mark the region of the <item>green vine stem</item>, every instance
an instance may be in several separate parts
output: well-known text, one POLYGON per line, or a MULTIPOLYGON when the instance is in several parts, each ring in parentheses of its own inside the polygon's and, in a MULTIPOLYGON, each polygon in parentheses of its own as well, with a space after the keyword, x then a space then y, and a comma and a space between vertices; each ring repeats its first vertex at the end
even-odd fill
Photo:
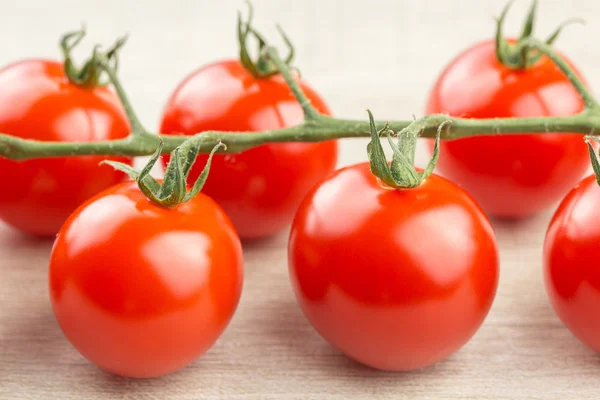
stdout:
MULTIPOLYGON (((451 121, 451 127, 442 133, 441 140, 457 139, 479 135, 560 132, 591 133, 600 132, 600 113, 595 112, 562 117, 473 119, 454 118, 439 114, 427 116, 417 120, 389 121, 389 128, 394 131, 400 131, 410 126, 421 131, 420 137, 435 138, 438 126, 446 121, 451 121)), ((335 139, 350 138, 369 138, 369 122, 360 120, 331 119, 309 124, 302 124, 289 128, 256 132, 236 132, 206 131, 194 136, 194 140, 199 142, 199 153, 209 153, 219 141, 228 146, 226 150, 221 149, 218 153, 237 153, 263 144, 281 142, 317 142, 335 139)), ((46 142, 23 139, 0 133, 0 156, 15 160, 23 160, 47 157, 91 155, 147 156, 153 154, 157 147, 158 137, 153 141, 146 140, 141 141, 136 138, 93 142, 46 142)), ((190 136, 159 136, 164 140, 163 154, 173 151, 190 136)), ((376 126, 383 126, 385 121, 377 121, 376 126)))
POLYGON ((98 56, 98 64, 107 74, 120 99, 132 129, 131 134, 134 135, 143 135, 147 133, 146 129, 143 126, 136 114, 120 81, 117 76, 116 70, 110 66, 108 58, 103 56, 98 56))
POLYGON ((550 58, 565 75, 583 99, 585 105, 586 111, 593 109, 598 109, 599 105, 592 94, 585 85, 583 81, 577 76, 575 72, 568 64, 568 63, 555 52, 550 45, 534 38, 530 38, 520 44, 523 49, 522 52, 527 52, 531 49, 536 50, 550 58))
MULTIPOLYGON (((103 55, 97 57, 98 64, 107 74, 123 104, 132 127, 133 134, 126 139, 92 142, 46 142, 23 139, 0 133, 0 156, 16 160, 58 156, 99 155, 145 156, 154 154, 161 138, 164 143, 162 153, 170 152, 189 139, 200 153, 209 153, 220 143, 225 144, 218 153, 237 153, 266 143, 283 142, 315 142, 346 138, 370 137, 369 120, 352 120, 331 118, 319 114, 309 102, 286 64, 279 56, 275 48, 267 46, 264 50, 270 61, 276 66, 304 111, 305 121, 294 127, 256 132, 234 132, 208 131, 199 133, 191 138, 187 136, 158 136, 145 130, 137 117, 122 85, 115 71, 103 55)), ((580 94, 585 104, 585 110, 577 115, 553 117, 471 119, 451 117, 439 114, 428 116, 415 120, 388 121, 390 130, 398 132, 408 128, 412 132, 418 132, 420 137, 434 138, 441 124, 449 122, 448 128, 441 133, 441 141, 480 135, 514 134, 556 132, 592 134, 600 133, 600 107, 592 95, 568 64, 547 43, 531 38, 518 43, 529 51, 537 51, 549 57, 566 76, 580 94)), ((384 121, 376 121, 376 126, 383 127, 384 121)))
POLYGON ((288 84, 294 96, 299 103, 303 111, 305 120, 317 120, 320 116, 317 110, 313 107, 308 99, 304 94, 292 75, 288 66, 279 56, 276 48, 272 47, 267 47, 266 53, 288 84))

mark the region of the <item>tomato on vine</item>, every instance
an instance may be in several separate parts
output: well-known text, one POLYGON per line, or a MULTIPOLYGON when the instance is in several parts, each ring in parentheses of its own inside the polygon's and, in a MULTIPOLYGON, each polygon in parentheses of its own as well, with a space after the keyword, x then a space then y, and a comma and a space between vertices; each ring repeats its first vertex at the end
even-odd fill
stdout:
MULTIPOLYGON (((259 238, 273 234, 281 230, 290 223, 303 197, 314 184, 329 174, 335 167, 337 160, 337 144, 334 140, 318 143, 272 143, 259 146, 238 154, 218 155, 214 159, 210 178, 203 191, 218 202, 231 218, 241 238, 259 238)), ((241 32, 240 43, 242 51, 241 60, 225 60, 205 66, 193 72, 181 82, 169 99, 165 108, 159 132, 166 134, 194 134, 207 130, 238 131, 258 131, 289 127, 303 122, 303 112, 283 78, 272 71, 265 73, 260 68, 261 63, 268 67, 268 61, 263 59, 254 64, 248 59, 245 46, 247 32, 241 32)), ((322 98, 305 82, 299 81, 300 86, 315 109, 322 114, 331 115, 330 110, 322 98)), ((194 180, 200 171, 193 168, 189 179, 194 180)))
POLYGON ((567 194, 556 211, 547 230, 543 251, 545 287, 553 308, 562 322, 580 341, 596 351, 600 351, 600 318, 598 312, 600 308, 600 271, 597 261, 600 257, 600 227, 597 222, 600 218, 600 179, 600 167, 590 144, 590 151, 596 175, 592 175, 584 179, 567 194))
POLYGON ((99 367, 116 374, 131 377, 157 377, 183 368, 210 348, 228 325, 238 304, 243 282, 243 263, 241 243, 228 217, 214 201, 199 191, 206 178, 207 171, 190 192, 186 192, 185 181, 175 168, 171 168, 162 185, 146 175, 159 156, 160 148, 147 167, 140 174, 123 164, 111 164, 130 174, 138 182, 125 182, 103 191, 80 207, 71 215, 58 234, 50 259, 49 282, 53 310, 62 330, 68 339, 81 354, 99 367))
MULTIPOLYGON (((582 178, 589 166, 587 151, 580 134, 547 133, 540 135, 514 134, 498 136, 484 136, 445 141, 441 145, 442 156, 438 165, 438 171, 464 188, 476 198, 486 212, 494 216, 516 218, 529 216, 553 205, 582 178)), ((541 57, 533 52, 525 61, 520 54, 510 54, 514 39, 506 42, 502 36, 501 28, 507 8, 498 22, 498 38, 478 43, 461 53, 447 65, 437 80, 429 96, 426 108, 427 114, 446 113, 455 116, 471 118, 562 116, 577 114, 584 110, 584 102, 563 72, 546 56, 541 57)), ((523 34, 519 40, 527 40, 531 32, 535 8, 533 7, 523 34)), ((549 37, 548 43, 553 43, 560 29, 549 37)), ((566 60, 580 78, 579 73, 570 61, 566 60)))
MULTIPOLYGON (((130 127, 118 97, 109 88, 96 86, 94 74, 90 73, 87 82, 74 82, 72 77, 67 74, 63 63, 49 60, 33 59, 14 63, 0 70, 0 132, 25 139, 60 142, 113 140, 128 137, 130 127)), ((0 158, 0 179, 4 188, 0 197, 0 220, 21 231, 37 235, 54 235, 67 218, 81 203, 101 191, 123 180, 124 175, 120 172, 99 164, 106 156, 77 156, 73 157, 56 157, 22 161, 0 158)), ((131 159, 120 157, 111 157, 107 159, 131 163, 131 159)), ((65 40, 72 40, 74 34, 65 36, 65 40)))
POLYGON ((372 125, 372 140, 370 145, 371 171, 367 162, 338 170, 311 190, 303 202, 294 220, 289 243, 289 271, 296 297, 307 319, 324 339, 351 358, 372 367, 385 370, 412 370, 433 364, 451 355, 467 342, 478 329, 486 316, 494 299, 498 280, 498 257, 496 241, 488 219, 470 195, 448 180, 431 174, 436 156, 425 172, 414 171, 412 165, 414 150, 395 149, 390 171, 380 146, 378 133, 372 125))

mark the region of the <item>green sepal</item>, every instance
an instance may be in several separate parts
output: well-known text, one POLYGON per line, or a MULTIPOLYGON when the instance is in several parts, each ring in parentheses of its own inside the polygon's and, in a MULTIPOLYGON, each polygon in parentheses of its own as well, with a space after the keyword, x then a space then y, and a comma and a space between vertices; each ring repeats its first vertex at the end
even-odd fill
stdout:
MULTIPOLYGON (((419 175, 414 167, 414 159, 411 163, 406 155, 393 141, 388 134, 388 142, 392 148, 393 154, 391 164, 391 173, 396 185, 406 188, 413 188, 419 186, 420 182, 419 175)), ((404 137, 401 138, 401 143, 404 142, 404 137)), ((416 139, 414 144, 416 147, 416 139)))
POLYGON ((150 172, 156 163, 162 151, 164 143, 160 137, 159 139, 159 144, 157 149, 150 158, 147 164, 139 171, 138 171, 129 165, 124 163, 107 160, 102 161, 100 164, 106 164, 116 169, 125 173, 137 182, 138 186, 143 194, 151 200, 158 203, 161 203, 158 194, 160 191, 161 186, 150 174, 150 172))
POLYGON ((159 203, 160 201, 158 195, 161 186, 150 174, 151 171, 161 155, 164 144, 163 140, 159 136, 159 144, 156 151, 152 155, 149 159, 148 163, 143 167, 137 179, 136 180, 140 189, 144 195, 153 201, 159 203))
POLYGON ((581 18, 573 18, 563 22, 556 28, 554 32, 551 33, 545 41, 547 45, 552 45, 559 36, 563 29, 567 26, 573 24, 585 24, 585 20, 581 18))
POLYGON ((284 63, 289 66, 293 61, 295 56, 295 47, 289 37, 285 32, 282 27, 278 24, 277 23, 276 28, 284 41, 284 42, 288 48, 288 54, 285 59, 284 63))
POLYGON ((441 123, 438 127, 435 140, 432 156, 427 166, 421 175, 421 181, 427 179, 433 172, 438 161, 439 157, 439 150, 441 137, 441 133, 443 129, 446 124, 450 124, 452 122, 449 120, 441 123))
POLYGON ((84 24, 81 29, 66 33, 61 37, 60 44, 64 59, 64 72, 70 82, 83 87, 90 87, 105 86, 109 83, 107 80, 102 81, 103 70, 98 65, 98 60, 101 56, 113 64, 115 71, 118 66, 118 50, 126 43, 127 35, 118 38, 110 49, 102 54, 99 45, 94 46, 92 54, 85 62, 81 68, 77 68, 74 63, 72 57, 72 51, 82 40, 86 35, 86 29, 84 24))
POLYGON ((179 147, 179 151, 181 167, 183 175, 186 177, 189 175, 189 172, 195 161, 199 153, 199 149, 200 145, 198 141, 192 141, 188 140, 179 147))
POLYGON ((196 196, 200 192, 204 186, 208 177, 213 157, 216 152, 222 147, 226 150, 226 145, 220 141, 211 151, 208 158, 204 168, 192 187, 189 192, 188 191, 183 200, 185 202, 196 196))
POLYGON ((419 125, 415 123, 409 126, 398 133, 399 141, 397 145, 388 133, 393 133, 389 128, 387 124, 381 131, 377 131, 372 113, 367 110, 369 116, 371 140, 367 146, 367 150, 369 158, 371 171, 376 176, 389 187, 399 189, 406 189, 415 188, 421 185, 423 181, 431 175, 436 165, 439 158, 439 143, 441 139, 441 133, 443 129, 450 121, 443 122, 438 127, 432 158, 423 172, 418 172, 414 166, 414 156, 417 142, 417 138, 420 132, 419 125), (393 152, 392 161, 388 165, 381 143, 380 135, 384 133, 387 135, 388 142, 393 152))
POLYGON ((158 194, 158 198, 162 201, 171 206, 174 206, 181 203, 186 193, 186 178, 182 171, 182 166, 180 160, 179 150, 175 149, 171 154, 170 162, 168 163, 162 185, 158 194))
POLYGON ((266 57, 264 51, 267 46, 266 41, 261 34, 252 28, 253 11, 253 7, 250 1, 246 1, 248 9, 248 16, 246 21, 243 21, 241 12, 238 12, 238 40, 240 48, 240 62, 255 78, 264 78, 276 74, 278 71, 266 57), (252 58, 248 50, 248 38, 251 33, 258 43, 258 56, 255 62, 252 58))
POLYGON ((78 79, 79 71, 75 66, 72 59, 71 53, 74 48, 82 41, 86 34, 86 28, 84 23, 79 30, 72 31, 67 33, 63 35, 60 41, 60 46, 63 54, 64 60, 64 67, 65 75, 71 79, 78 79))
MULTIPOLYGON (((252 27, 253 9, 251 2, 247 0, 248 14, 246 21, 243 20, 241 12, 238 12, 237 28, 238 34, 238 40, 240 48, 240 63, 256 78, 266 78, 280 73, 278 69, 269 58, 266 51, 268 44, 262 35, 252 27), (251 35, 258 43, 257 59, 253 60, 248 49, 248 40, 251 35)), ((287 35, 278 24, 276 27, 284 42, 288 49, 288 54, 283 62, 289 67, 294 58, 295 52, 294 46, 287 35)))
POLYGON ((532 35, 535 19, 537 7, 537 0, 533 0, 532 2, 521 33, 519 40, 527 39, 532 35))
POLYGON ((139 178, 140 172, 134 168, 127 164, 120 162, 113 161, 109 160, 104 160, 100 162, 100 165, 108 165, 119 171, 126 173, 129 177, 135 181, 139 178))
POLYGON ((240 47, 240 62, 252 75, 256 77, 261 76, 256 65, 252 59, 248 51, 247 44, 247 38, 250 32, 250 23, 252 19, 253 13, 253 9, 250 3, 247 3, 249 8, 247 21, 245 24, 243 21, 241 12, 238 11, 237 29, 238 31, 238 40, 240 47))
POLYGON ((213 155, 222 147, 227 147, 220 141, 211 151, 204 169, 189 192, 187 190, 187 178, 192 165, 196 159, 200 148, 194 139, 189 139, 171 153, 171 158, 167 166, 163 180, 161 184, 151 176, 150 172, 158 160, 162 152, 164 144, 163 140, 159 136, 159 144, 156 150, 149 159, 148 163, 139 171, 124 163, 106 160, 101 162, 125 173, 136 181, 141 192, 151 201, 166 208, 172 208, 182 203, 189 201, 199 193, 207 180, 213 155))
POLYGON ((368 143, 367 148, 368 157, 370 162, 370 168, 373 174, 383 181, 387 185, 391 187, 398 187, 393 177, 383 149, 379 135, 388 129, 387 124, 380 133, 376 128, 373 116, 370 110, 367 110, 370 122, 370 127, 371 141, 368 143))
MULTIPOLYGON (((126 34, 117 39, 113 44, 104 54, 105 59, 110 63, 112 62, 112 69, 116 72, 119 68, 119 51, 126 43, 128 39, 128 35, 126 34)), ((111 84, 111 80, 107 78, 103 80, 101 79, 102 71, 98 71, 97 74, 98 78, 96 80, 95 86, 107 86, 111 84)), ((96 59, 97 55, 93 55, 93 59, 87 62, 94 63, 91 65, 96 65, 96 59)))
MULTIPOLYGON (((514 69, 523 69, 528 68, 534 65, 543 57, 542 53, 526 45, 528 40, 532 37, 535 23, 537 7, 537 0, 533 0, 524 23, 520 36, 515 44, 509 44, 503 34, 503 25, 513 1, 514 0, 510 0, 503 9, 497 21, 495 41, 496 49, 496 56, 499 62, 509 68, 514 69)), ((584 21, 580 19, 571 19, 562 23, 550 34, 545 43, 552 46, 562 31, 564 27, 573 23, 584 21)))
POLYGON ((161 139, 159 147, 150 159, 150 160, 140 172, 128 164, 109 160, 105 160, 100 163, 100 165, 105 164, 127 174, 132 179, 137 182, 139 186, 144 186, 143 193, 157 193, 160 189, 160 185, 149 173, 153 167, 161 153, 163 144, 161 139))
POLYGON ((156 150, 150 157, 146 165, 142 169, 139 174, 138 181, 143 182, 146 187, 150 190, 157 193, 160 189, 160 184, 149 174, 155 165, 159 158, 162 152, 164 146, 164 142, 162 138, 158 137, 159 142, 158 146, 156 150))
POLYGON ((496 56, 499 62, 505 65, 511 64, 510 60, 508 59, 508 55, 510 51, 510 46, 504 37, 503 32, 503 25, 509 10, 514 0, 510 0, 505 6, 499 17, 496 22, 496 29, 495 44, 496 56))
POLYGON ((600 186, 600 163, 598 159, 598 155, 595 152, 593 147, 591 143, 592 140, 600 144, 600 139, 594 136, 585 136, 584 139, 587 145, 593 170, 596 177, 597 182, 600 186))

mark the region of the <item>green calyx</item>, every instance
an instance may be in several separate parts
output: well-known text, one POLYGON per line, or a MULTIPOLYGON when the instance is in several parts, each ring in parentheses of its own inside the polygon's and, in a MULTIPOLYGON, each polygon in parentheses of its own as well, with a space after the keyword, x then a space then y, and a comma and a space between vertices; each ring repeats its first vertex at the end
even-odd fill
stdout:
POLYGON ((161 184, 149 174, 161 155, 163 147, 163 140, 159 137, 159 146, 142 170, 138 171, 127 164, 111 161, 103 161, 102 164, 107 164, 127 174, 136 181, 142 193, 152 201, 161 206, 168 208, 173 208, 192 199, 201 191, 208 177, 213 155, 221 148, 226 148, 225 144, 219 142, 210 153, 205 167, 189 191, 187 189, 187 178, 199 152, 200 144, 197 139, 189 139, 173 151, 162 182, 161 184))
POLYGON ((417 188, 421 183, 431 175, 439 158, 439 145, 442 129, 449 121, 440 124, 438 128, 432 157, 424 171, 420 172, 415 169, 414 164, 417 140, 421 131, 412 125, 400 131, 397 135, 391 130, 387 124, 381 130, 377 130, 371 110, 367 110, 370 122, 370 126, 371 140, 367 146, 367 150, 370 164, 371 171, 386 185, 392 188, 401 189, 417 188), (388 162, 385 156, 380 137, 385 134, 392 149, 393 153, 391 164, 388 162), (398 143, 395 143, 391 136, 398 136, 398 143))
MULTIPOLYGON (((496 56, 499 62, 511 69, 524 69, 532 66, 537 63, 543 54, 524 45, 528 39, 532 37, 536 15, 537 5, 537 0, 533 0, 519 37, 515 43, 511 43, 503 36, 503 25, 509 10, 513 0, 511 0, 506 5, 497 21, 497 27, 495 40, 496 42, 496 56)), ((570 19, 560 24, 548 37, 544 42, 550 46, 554 43, 562 31, 567 25, 575 23, 584 23, 583 19, 570 19)))
POLYGON ((588 149, 592 166, 598 185, 600 185, 600 164, 598 156, 595 152, 594 148, 591 142, 593 141, 600 144, 600 139, 594 136, 588 135, 583 138, 588 146, 588 149))
POLYGON ((106 52, 100 52, 100 46, 95 46, 89 59, 79 68, 75 66, 72 57, 72 50, 79 44, 86 34, 86 30, 84 26, 79 30, 73 31, 63 35, 60 41, 60 45, 64 58, 64 66, 65 74, 71 82, 79 86, 88 87, 104 86, 108 84, 108 81, 102 83, 102 76, 103 70, 99 67, 98 62, 99 58, 103 58, 112 64, 112 68, 116 70, 118 66, 118 51, 126 42, 127 36, 120 37, 106 52))
MULTIPOLYGON (((253 8, 250 2, 247 0, 248 12, 248 17, 246 21, 243 21, 241 12, 238 12, 238 21, 237 25, 238 33, 238 38, 240 49, 240 61, 245 68, 256 78, 266 78, 276 74, 280 71, 269 58, 267 51, 268 46, 264 37, 253 28, 251 24, 253 16, 253 8), (248 49, 249 45, 249 39, 252 35, 256 40, 258 45, 257 58, 253 59, 248 49)), ((288 48, 288 53, 283 62, 289 67, 293 60, 295 55, 295 49, 290 39, 278 24, 276 27, 288 48)))

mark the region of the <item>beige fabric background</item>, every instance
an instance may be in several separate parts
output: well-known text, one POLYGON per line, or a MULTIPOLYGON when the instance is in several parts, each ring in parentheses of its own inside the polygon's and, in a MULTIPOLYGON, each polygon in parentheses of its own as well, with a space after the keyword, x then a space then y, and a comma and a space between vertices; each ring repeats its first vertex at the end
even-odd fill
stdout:
MULTIPOLYGON (((51 243, 24 237, 0 225, 0 399, 153 399, 385 399, 600 399, 600 357, 580 344, 560 323, 548 305, 541 278, 541 244, 551 212, 517 223, 493 221, 501 250, 501 279, 496 301, 483 327, 465 347, 447 361, 422 371, 399 374, 377 372, 353 363, 324 343, 300 314, 287 279, 286 234, 245 246, 246 280, 241 304, 229 329, 206 356, 183 371, 161 379, 137 381, 110 376, 87 362, 65 341, 52 316, 47 295, 46 269, 51 243)), ((276 38, 273 23, 280 22, 297 44, 297 63, 304 75, 326 98, 337 115, 360 118, 368 106, 378 118, 405 118, 422 113, 426 94, 443 64, 464 47, 493 34, 495 17, 505 2, 486 0, 372 0, 368 1, 348 0, 255 0, 257 24, 270 37, 276 38)), ((162 1, 74 0, 32 1, 0 0, 0 66, 23 57, 58 57, 57 37, 87 21, 90 35, 86 45, 97 42, 107 43, 125 31, 132 35, 122 57, 121 75, 143 121, 155 128, 165 99, 181 78, 197 66, 218 58, 235 56, 235 10, 244 6, 242 1, 162 1)), ((593 87, 600 88, 600 51, 597 45, 600 34, 600 3, 594 0, 541 0, 538 32, 544 36, 566 17, 581 16, 588 20, 587 27, 571 26, 557 44, 581 67, 593 87)), ((365 159, 365 141, 344 141, 340 165, 365 159)), ((518 0, 507 25, 507 31, 517 33, 528 2, 518 0)))

